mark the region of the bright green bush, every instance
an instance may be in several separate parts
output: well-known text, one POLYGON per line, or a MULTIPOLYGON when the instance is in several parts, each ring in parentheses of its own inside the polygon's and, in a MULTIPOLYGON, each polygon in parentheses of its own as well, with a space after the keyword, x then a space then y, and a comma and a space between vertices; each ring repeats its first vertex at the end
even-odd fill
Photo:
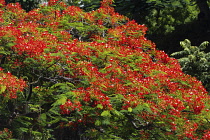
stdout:
POLYGON ((184 72, 197 78, 202 82, 207 90, 210 91, 210 54, 208 51, 207 53, 204 51, 208 45, 210 43, 206 41, 200 44, 200 46, 192 46, 190 41, 187 39, 185 40, 180 42, 181 47, 182 45, 183 50, 172 54, 170 55, 174 56, 180 59, 178 59, 182 67, 183 72, 184 72))

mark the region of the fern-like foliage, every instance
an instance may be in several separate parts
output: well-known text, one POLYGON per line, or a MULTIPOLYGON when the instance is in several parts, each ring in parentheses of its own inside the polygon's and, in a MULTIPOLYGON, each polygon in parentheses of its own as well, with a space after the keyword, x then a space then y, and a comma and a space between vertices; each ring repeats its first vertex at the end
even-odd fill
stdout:
POLYGON ((176 57, 180 63, 180 64, 182 67, 183 72, 184 72, 195 77, 200 80, 208 91, 210 91, 210 52, 207 53, 205 52, 204 51, 208 45, 210 43, 207 41, 205 41, 198 46, 192 46, 190 41, 188 39, 184 39, 186 40, 180 42, 180 44, 183 49, 182 51, 176 52, 171 54, 172 57, 176 57))

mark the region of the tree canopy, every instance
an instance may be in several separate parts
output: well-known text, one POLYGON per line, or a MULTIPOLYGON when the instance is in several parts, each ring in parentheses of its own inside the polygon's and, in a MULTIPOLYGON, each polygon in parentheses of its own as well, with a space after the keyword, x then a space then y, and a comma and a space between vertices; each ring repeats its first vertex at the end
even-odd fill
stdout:
MULTIPOLYGON (((210 19, 209 15, 208 0, 115 0, 112 5, 118 13, 125 15, 141 24, 145 24, 150 30, 148 31, 146 36, 150 39, 154 41, 159 49, 163 50, 169 54, 181 50, 181 48, 179 45, 179 41, 187 38, 191 40, 196 45, 198 45, 205 40, 210 41, 208 37, 210 35, 208 31, 209 31, 209 19, 210 19)), ((86 11, 90 11, 95 10, 100 7, 100 0, 58 0, 61 1, 66 2, 67 5, 71 5, 78 6, 86 11)), ((29 11, 39 6, 39 4, 48 1, 46 0, 5 0, 9 3, 13 2, 19 2, 26 11, 29 11)))
POLYGON ((206 140, 210 138, 210 115, 209 117, 210 98, 202 83, 195 78, 183 73, 177 60, 168 56, 165 52, 158 50, 153 42, 149 40, 145 37, 147 29, 146 25, 141 25, 118 13, 117 14, 112 6, 112 0, 102 0, 100 8, 93 11, 87 12, 75 6, 67 6, 66 3, 55 0, 49 0, 48 5, 44 5, 31 11, 27 12, 22 9, 19 3, 11 3, 6 5, 5 1, 1 0, 0 3, 0 74, 0 139, 40 139, 44 140, 51 139, 70 139, 74 140, 79 139, 201 139, 206 140))

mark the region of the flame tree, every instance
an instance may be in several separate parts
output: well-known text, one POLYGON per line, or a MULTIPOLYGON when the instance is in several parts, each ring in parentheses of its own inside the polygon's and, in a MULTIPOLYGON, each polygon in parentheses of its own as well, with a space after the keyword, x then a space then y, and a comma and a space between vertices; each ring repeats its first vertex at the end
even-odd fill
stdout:
POLYGON ((183 73, 177 60, 170 57, 162 51, 156 49, 155 44, 145 37, 147 29, 144 25, 140 25, 117 13, 110 6, 113 0, 103 0, 99 9, 89 12, 85 12, 79 8, 74 6, 66 6, 66 4, 57 0, 49 0, 48 5, 44 5, 27 13, 21 7, 19 3, 12 3, 5 5, 5 1, 1 0, 0 7, 0 55, 1 59, 0 80, 0 101, 1 106, 0 123, 0 138, 5 139, 15 138, 20 139, 86 139, 198 139, 208 140, 210 136, 209 96, 202 84, 195 78, 183 73))

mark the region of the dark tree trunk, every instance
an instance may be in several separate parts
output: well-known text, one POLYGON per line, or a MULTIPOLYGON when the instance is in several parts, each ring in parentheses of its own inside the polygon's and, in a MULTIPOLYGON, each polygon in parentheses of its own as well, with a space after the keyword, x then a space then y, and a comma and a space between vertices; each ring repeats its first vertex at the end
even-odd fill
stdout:
POLYGON ((196 0, 197 5, 200 11, 200 13, 198 15, 198 19, 200 22, 205 28, 209 28, 210 16, 210 10, 208 5, 207 0, 196 0))
POLYGON ((149 5, 144 1, 146 0, 132 0, 129 2, 133 3, 131 5, 135 6, 133 7, 131 12, 132 16, 132 20, 133 18, 137 23, 142 24, 143 24, 142 21, 144 21, 144 16, 145 18, 147 14, 148 16, 148 10, 149 12, 148 8, 149 10, 149 5), (142 10, 143 9, 145 10, 142 10))

